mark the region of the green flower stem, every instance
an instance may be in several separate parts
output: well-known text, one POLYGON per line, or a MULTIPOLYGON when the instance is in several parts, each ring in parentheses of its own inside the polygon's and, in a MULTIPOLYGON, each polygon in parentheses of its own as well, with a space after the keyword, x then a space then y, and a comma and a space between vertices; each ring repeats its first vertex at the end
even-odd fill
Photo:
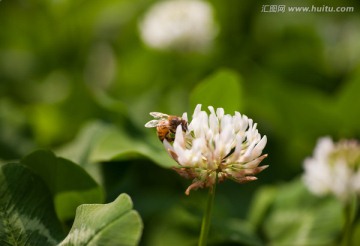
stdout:
POLYGON ((343 231, 341 246, 352 246, 353 228, 354 220, 356 216, 357 210, 357 198, 355 197, 354 196, 351 200, 346 203, 344 207, 345 223, 343 231))
POLYGON ((211 222, 211 217, 213 206, 215 194, 217 179, 216 177, 216 181, 215 184, 211 187, 209 189, 206 207, 205 213, 202 222, 201 231, 198 245, 201 246, 206 246, 207 244, 207 240, 211 222))

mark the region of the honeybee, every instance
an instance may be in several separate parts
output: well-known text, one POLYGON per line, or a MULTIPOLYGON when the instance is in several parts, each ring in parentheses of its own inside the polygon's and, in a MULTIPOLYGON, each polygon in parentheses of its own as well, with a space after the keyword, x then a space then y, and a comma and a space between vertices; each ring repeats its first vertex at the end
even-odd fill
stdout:
POLYGON ((165 114, 157 112, 152 112, 149 114, 155 118, 155 120, 148 121, 145 125, 145 127, 150 128, 156 127, 157 131, 157 136, 161 142, 163 142, 165 138, 168 142, 173 142, 175 138, 175 133, 178 126, 181 125, 183 131, 187 131, 187 121, 178 116, 170 115, 165 114))

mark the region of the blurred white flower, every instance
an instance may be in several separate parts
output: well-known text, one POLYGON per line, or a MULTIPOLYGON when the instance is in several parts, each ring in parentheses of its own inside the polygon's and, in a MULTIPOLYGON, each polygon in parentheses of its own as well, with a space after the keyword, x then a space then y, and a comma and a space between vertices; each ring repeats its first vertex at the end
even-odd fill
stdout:
POLYGON ((204 1, 198 0, 172 0, 168 1, 162 1, 154 4, 144 17, 139 26, 141 37, 148 46, 158 49, 165 50, 179 50, 183 51, 204 50, 209 47, 217 32, 217 28, 214 21, 212 8, 210 4, 204 1))
MULTIPOLYGON (((192 189, 208 187, 211 188, 216 181, 220 182, 228 178, 240 183, 244 183, 258 179, 254 176, 269 166, 257 166, 268 154, 261 155, 267 141, 266 136, 261 137, 257 129, 257 123, 253 124, 253 120, 237 112, 233 115, 225 114, 223 108, 217 108, 216 113, 212 106, 208 107, 210 111, 209 115, 206 111, 201 111, 201 104, 196 106, 192 119, 185 132, 181 125, 177 126, 174 142, 170 143, 166 140, 162 141, 165 147, 171 156, 180 166, 174 168, 180 175, 193 181, 186 191, 187 196, 192 189)), ((187 122, 187 115, 185 112, 182 117, 187 122)))
POLYGON ((358 142, 354 140, 344 140, 334 143, 330 137, 324 137, 319 139, 315 148, 313 157, 305 159, 304 164, 305 172, 303 176, 303 180, 310 191, 317 195, 321 195, 332 194, 342 201, 347 202, 351 195, 360 192, 360 172, 359 168, 360 162, 360 146, 358 142))

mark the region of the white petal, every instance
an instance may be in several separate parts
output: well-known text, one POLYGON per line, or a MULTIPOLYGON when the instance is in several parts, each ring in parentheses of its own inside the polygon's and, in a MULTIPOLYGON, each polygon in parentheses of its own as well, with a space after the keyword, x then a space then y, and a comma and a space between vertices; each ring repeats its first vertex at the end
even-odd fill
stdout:
POLYGON ((314 157, 320 159, 327 158, 327 157, 332 150, 333 152, 334 146, 334 144, 331 138, 329 137, 321 137, 317 142, 314 152, 314 157))
POLYGON ((227 163, 233 163, 237 162, 241 154, 242 148, 243 137, 239 135, 236 135, 236 140, 234 153, 227 158, 227 163))
POLYGON ((224 115, 224 109, 222 108, 217 108, 216 113, 216 114, 219 119, 223 119, 222 118, 224 115))
POLYGON ((351 190, 351 177, 352 173, 350 169, 345 162, 338 162, 334 164, 332 177, 333 177, 333 181, 331 185, 331 189, 334 193, 339 199, 344 201, 348 199, 349 198, 352 191, 351 190))
POLYGON ((263 137, 257 144, 253 150, 251 154, 251 159, 252 159, 256 158, 262 154, 262 151, 266 145, 267 141, 267 137, 265 136, 263 136, 263 137))
POLYGON ((226 129, 224 128, 228 127, 232 129, 234 129, 233 123, 232 121, 232 117, 229 115, 224 115, 222 119, 221 120, 221 129, 226 129))
POLYGON ((185 147, 184 135, 183 133, 181 124, 179 125, 178 125, 176 130, 174 144, 176 143, 177 144, 180 146, 185 147))
POLYGON ((216 116, 214 115, 216 114, 210 114, 209 117, 209 126, 211 130, 215 133, 219 132, 219 122, 216 116))
POLYGON ((164 138, 163 144, 166 150, 170 150, 174 152, 174 149, 172 145, 165 139, 164 138))
POLYGON ((323 195, 329 192, 331 188, 332 181, 331 176, 331 172, 327 164, 325 163, 318 162, 313 159, 309 158, 307 158, 304 162, 305 173, 303 177, 304 182, 311 192, 318 195, 323 195))
POLYGON ((193 114, 193 118, 196 118, 201 111, 202 104, 201 106, 201 104, 197 104, 197 106, 196 106, 193 114))
POLYGON ((216 117, 216 114, 213 106, 208 106, 208 108, 211 114, 215 115, 216 117))
POLYGON ((186 121, 188 121, 187 113, 185 112, 184 112, 181 118, 186 121))

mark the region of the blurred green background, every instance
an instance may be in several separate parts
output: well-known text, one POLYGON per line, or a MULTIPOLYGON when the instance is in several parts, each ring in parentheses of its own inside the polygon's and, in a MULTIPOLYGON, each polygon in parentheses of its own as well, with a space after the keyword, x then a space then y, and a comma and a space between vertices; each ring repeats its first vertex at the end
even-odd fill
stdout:
MULTIPOLYGON (((80 164, 105 188, 107 201, 111 201, 121 193, 126 192, 131 196, 145 223, 141 245, 166 245, 173 240, 191 246, 196 240, 198 233, 206 191, 194 191, 188 198, 183 193, 190 181, 182 179, 168 167, 174 164, 157 139, 155 129, 144 129, 144 124, 151 119, 148 112, 155 111, 178 115, 186 111, 191 115, 196 103, 206 103, 224 107, 226 112, 240 111, 258 123, 259 132, 269 138, 265 151, 270 156, 263 161, 271 166, 259 175, 258 181, 244 185, 226 182, 218 186, 213 227, 219 226, 219 236, 213 234, 215 243, 254 244, 271 241, 277 237, 271 234, 271 215, 257 214, 259 223, 249 229, 248 224, 244 224, 254 208, 254 197, 262 186, 268 187, 261 199, 274 199, 277 187, 286 182, 299 183, 297 179, 302 172, 302 160, 311 154, 317 138, 328 134, 335 139, 360 137, 360 2, 347 0, 265 1, 207 1, 212 5, 219 32, 211 48, 206 52, 188 52, 160 51, 148 47, 141 41, 138 29, 139 22, 151 5, 158 1, 144 0, 107 0, 101 1, 39 0, 35 1, 1 0, 0 5, 0 161, 5 162, 20 158, 36 149, 49 149, 80 164), (270 4, 292 6, 352 6, 355 10, 350 13, 261 13, 262 6, 270 4), (207 99, 204 88, 214 80, 216 93, 207 99)), ((257 203, 266 207, 269 201, 257 203)))

